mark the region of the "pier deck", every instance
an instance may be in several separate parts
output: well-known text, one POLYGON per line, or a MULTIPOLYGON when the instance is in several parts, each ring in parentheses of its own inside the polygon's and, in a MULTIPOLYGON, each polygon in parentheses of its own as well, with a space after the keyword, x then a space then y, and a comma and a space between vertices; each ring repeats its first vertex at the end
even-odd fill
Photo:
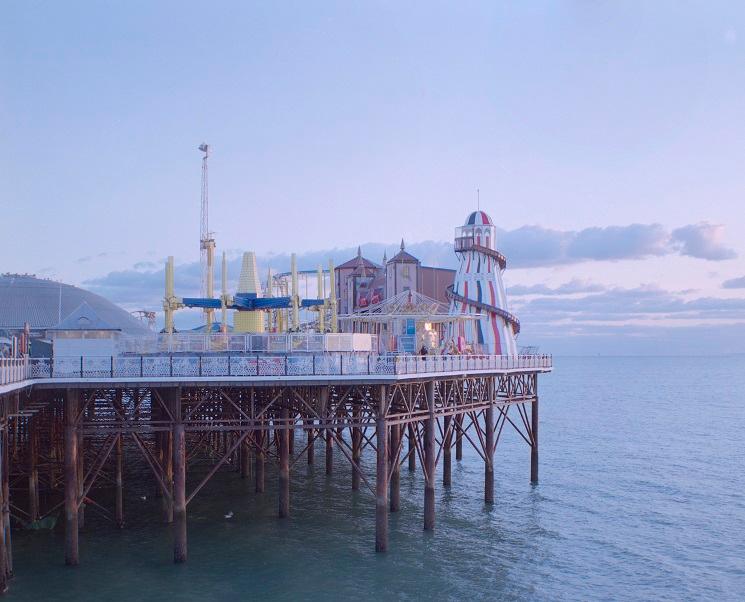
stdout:
POLYGON ((104 358, 69 358, 0 365, 0 459, 2 524, 0 528, 0 579, 12 574, 11 521, 26 524, 63 511, 66 537, 64 556, 67 565, 79 564, 78 536, 88 510, 120 527, 124 526, 124 461, 146 465, 162 502, 163 523, 174 523, 174 562, 187 561, 187 516, 189 504, 218 470, 233 470, 243 478, 253 478, 257 494, 264 494, 266 469, 273 465, 279 474, 278 517, 285 518, 291 514, 289 469, 302 458, 315 464, 316 448, 324 449, 326 474, 333 472, 333 453, 340 453, 353 466, 351 489, 368 488, 375 500, 375 550, 382 552, 388 548, 388 513, 400 510, 400 467, 420 468, 424 474, 423 527, 435 529, 435 488, 438 480, 448 488, 452 478, 452 449, 460 460, 464 441, 473 447, 484 462, 484 502, 494 502, 494 453, 505 426, 517 432, 530 448, 530 479, 538 480, 538 375, 552 370, 551 356, 442 356, 389 358, 371 355, 311 354, 276 356, 169 354, 104 358), (365 451, 376 454, 375 474, 366 474, 361 458, 365 451), (208 474, 190 472, 189 467, 210 462, 208 474))

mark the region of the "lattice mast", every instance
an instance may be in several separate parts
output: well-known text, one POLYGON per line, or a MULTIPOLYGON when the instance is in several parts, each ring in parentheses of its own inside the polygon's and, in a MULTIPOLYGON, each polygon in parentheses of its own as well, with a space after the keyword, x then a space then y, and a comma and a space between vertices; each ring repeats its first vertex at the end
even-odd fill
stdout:
MULTIPOLYGON (((210 151, 210 146, 203 142, 198 148, 203 153, 201 181, 201 211, 200 244, 201 284, 201 296, 212 299, 214 295, 214 262, 215 242, 213 233, 209 229, 208 169, 208 159, 210 151)), ((204 308, 206 332, 211 333, 214 315, 214 308, 204 308)))

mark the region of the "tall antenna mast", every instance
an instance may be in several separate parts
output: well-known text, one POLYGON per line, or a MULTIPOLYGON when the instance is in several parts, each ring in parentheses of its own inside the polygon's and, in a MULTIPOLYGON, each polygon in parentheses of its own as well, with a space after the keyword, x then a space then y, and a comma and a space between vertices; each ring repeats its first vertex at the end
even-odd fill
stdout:
MULTIPOLYGON (((204 153, 202 160, 201 191, 201 212, 200 245, 201 283, 201 297, 214 298, 214 259, 215 241, 213 235, 209 230, 208 172, 208 159, 210 151, 210 145, 203 143, 197 148, 204 153)), ((205 312, 207 334, 211 332, 213 320, 213 309, 206 307, 205 312)))
POLYGON ((481 189, 477 188, 477 210, 480 210, 480 190, 481 189))

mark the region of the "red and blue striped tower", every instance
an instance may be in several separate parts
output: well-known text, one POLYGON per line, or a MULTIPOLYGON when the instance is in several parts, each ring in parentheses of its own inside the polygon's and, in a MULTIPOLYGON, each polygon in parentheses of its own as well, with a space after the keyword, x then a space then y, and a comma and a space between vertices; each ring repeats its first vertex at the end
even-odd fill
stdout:
POLYGON ((477 319, 463 321, 450 336, 461 350, 467 345, 471 345, 476 352, 501 355, 517 355, 516 337, 520 329, 520 324, 516 317, 507 311, 507 300, 501 273, 506 267, 506 259, 496 248, 496 230, 490 217, 484 211, 475 211, 469 215, 464 226, 455 229, 455 251, 460 261, 453 285, 448 291, 450 299, 450 315, 479 314, 477 319))

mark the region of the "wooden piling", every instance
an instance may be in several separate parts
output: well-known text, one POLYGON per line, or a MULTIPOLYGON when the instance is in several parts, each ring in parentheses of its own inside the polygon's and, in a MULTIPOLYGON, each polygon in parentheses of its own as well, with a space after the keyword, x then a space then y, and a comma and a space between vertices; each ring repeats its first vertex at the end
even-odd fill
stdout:
POLYGON ((463 436, 462 432, 463 422, 464 419, 463 414, 458 414, 455 418, 457 425, 455 439, 456 457, 456 461, 461 461, 463 456, 463 436))
POLYGON ((78 498, 78 529, 83 529, 85 525, 85 501, 83 498, 84 488, 85 468, 84 437, 81 429, 77 429, 77 435, 78 439, 77 444, 77 457, 78 465, 77 469, 78 483, 78 488, 77 492, 78 498))
POLYGON ((37 420, 30 416, 28 423, 28 473, 29 521, 32 522, 39 519, 39 484, 38 461, 38 435, 37 420))
POLYGON ((174 539, 174 563, 184 563, 187 559, 186 470, 186 451, 185 428, 182 420, 181 393, 179 387, 168 390, 169 403, 174 420, 172 427, 173 437, 172 445, 173 449, 173 497, 174 539))
POLYGON ((388 465, 387 442, 388 437, 387 418, 387 389, 385 385, 381 385, 379 389, 379 396, 376 421, 377 454, 376 471, 376 552, 386 552, 388 548, 388 465))
POLYGON ((161 433, 162 454, 163 462, 163 480, 170 495, 163 495, 161 503, 162 511, 162 519, 165 524, 172 524, 174 520, 174 453, 173 424, 170 430, 161 433))
MULTIPOLYGON (((7 543, 5 537, 5 530, 0 528, 0 594, 4 594, 8 589, 8 577, 9 573, 7 549, 7 543)), ((4 450, 7 445, 7 417, 3 416, 0 428, 0 475, 4 475, 5 471, 6 463, 4 450)), ((0 505, 4 504, 5 500, 4 489, 4 484, 0 488, 0 505)), ((0 411, 4 412, 4 408, 0 408, 0 411)))
POLYGON ((442 452, 443 472, 442 476, 443 482, 443 487, 450 487, 452 480, 452 464, 451 459, 452 437, 452 429, 451 425, 452 419, 452 415, 446 415, 443 420, 443 445, 442 452))
POLYGON ((400 455, 399 451, 402 425, 390 425, 390 448, 389 452, 390 464, 390 481, 389 488, 390 502, 389 506, 391 512, 397 512, 400 508, 400 455))
POLYGON ((117 437, 115 452, 115 521, 118 528, 123 528, 124 524, 123 484, 123 435, 119 434, 117 437))
POLYGON ((308 419, 306 423, 307 429, 307 465, 314 465, 314 442, 315 431, 313 428, 313 421, 308 419))
MULTIPOLYGON (((359 426, 353 426, 351 430, 352 456, 352 490, 359 490, 361 479, 360 465, 362 440, 362 432, 359 426)), ((356 406, 353 411, 353 420, 356 424, 360 417, 360 410, 356 406)))
POLYGON ((265 459, 264 446, 267 439, 267 431, 257 429, 254 431, 256 440, 255 461, 255 493, 263 493, 265 490, 265 459))
POLYGON ((485 456, 484 497, 485 503, 491 504, 494 500, 494 471, 493 460, 495 447, 494 442, 494 405, 489 405, 486 409, 484 414, 485 444, 485 456))
POLYGON ((289 423, 289 411, 284 407, 281 411, 281 423, 277 432, 279 439, 279 510, 278 514, 280 518, 287 518, 290 514, 290 493, 289 470, 289 462, 290 448, 289 443, 291 430, 289 423))
POLYGON ((531 422, 532 441, 531 448, 531 482, 535 484, 538 483, 538 429, 539 419, 538 396, 532 401, 531 422))
POLYGON ((416 435, 415 430, 416 426, 412 423, 407 424, 408 448, 408 469, 412 472, 416 470, 416 450, 415 437, 416 435))
POLYGON ((65 513, 65 564, 69 566, 79 565, 78 533, 78 446, 77 425, 76 421, 79 408, 79 389, 67 389, 65 396, 65 411, 64 415, 65 427, 64 433, 65 497, 64 501, 65 513))
POLYGON ((424 422, 424 460, 425 464, 424 519, 424 530, 434 530, 435 524, 435 470, 436 466, 435 433, 435 406, 434 402, 435 388, 435 384, 433 380, 426 383, 426 400, 428 411, 428 415, 424 422))

